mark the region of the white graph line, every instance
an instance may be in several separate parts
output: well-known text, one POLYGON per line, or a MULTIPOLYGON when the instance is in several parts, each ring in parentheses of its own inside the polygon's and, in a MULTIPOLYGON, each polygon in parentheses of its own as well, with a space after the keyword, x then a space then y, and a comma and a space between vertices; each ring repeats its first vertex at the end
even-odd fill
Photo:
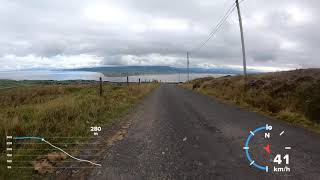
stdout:
POLYGON ((76 160, 83 162, 87 162, 94 165, 98 166, 102 166, 101 164, 95 163, 91 161, 83 159, 80 159, 73 156, 66 152, 62 149, 52 144, 44 139, 41 139, 42 141, 57 149, 61 151, 70 157, 76 160))

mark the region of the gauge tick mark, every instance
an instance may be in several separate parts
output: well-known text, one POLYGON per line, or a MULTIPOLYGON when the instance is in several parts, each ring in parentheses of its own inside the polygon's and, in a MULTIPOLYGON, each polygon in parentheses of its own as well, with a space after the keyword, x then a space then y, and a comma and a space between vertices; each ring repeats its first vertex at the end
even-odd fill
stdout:
POLYGON ((282 136, 284 133, 284 131, 283 131, 278 135, 282 136))

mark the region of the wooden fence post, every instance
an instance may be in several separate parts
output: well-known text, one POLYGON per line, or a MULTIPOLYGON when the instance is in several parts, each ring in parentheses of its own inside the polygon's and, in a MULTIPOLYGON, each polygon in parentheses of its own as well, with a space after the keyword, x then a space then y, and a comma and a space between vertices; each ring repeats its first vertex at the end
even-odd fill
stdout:
POLYGON ((100 77, 99 80, 100 80, 99 85, 100 85, 99 92, 100 96, 102 96, 102 77, 100 77))

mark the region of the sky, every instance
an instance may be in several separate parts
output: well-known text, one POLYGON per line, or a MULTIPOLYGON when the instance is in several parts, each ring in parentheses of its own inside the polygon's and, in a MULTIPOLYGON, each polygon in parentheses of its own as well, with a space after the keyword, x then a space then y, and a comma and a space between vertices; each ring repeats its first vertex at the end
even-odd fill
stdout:
MULTIPOLYGON (((198 46, 205 40, 221 18, 233 4, 234 0, 102 0, 0 0, 0 71, 36 68, 58 69, 86 67, 128 65, 166 65, 180 67, 186 67, 186 52, 191 50, 198 46)), ((320 54, 320 21, 319 0, 245 0, 240 5, 242 15, 248 68, 269 71, 320 67, 320 62, 318 58, 320 54)), ((208 68, 221 67, 242 68, 242 62, 241 43, 237 13, 235 10, 223 25, 220 30, 203 48, 190 52, 190 66, 208 68)))

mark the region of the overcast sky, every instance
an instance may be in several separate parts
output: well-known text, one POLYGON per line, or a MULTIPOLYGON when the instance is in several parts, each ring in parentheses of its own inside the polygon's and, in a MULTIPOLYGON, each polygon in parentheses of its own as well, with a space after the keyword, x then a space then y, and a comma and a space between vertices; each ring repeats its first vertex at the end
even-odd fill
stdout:
MULTIPOLYGON (((186 51, 195 47, 205 40, 210 32, 234 1, 230 0, 107 0, 101 1, 89 0, 0 0, 0 70, 10 70, 30 68, 69 68, 114 65, 155 65, 186 66, 186 51)), ((320 0, 246 0, 241 4, 248 61, 247 63, 250 68, 269 70, 276 70, 297 68, 320 67, 319 57, 320 53, 320 20, 320 0)), ((233 67, 241 67, 242 63, 241 46, 238 21, 236 11, 234 11, 222 28, 202 49, 191 53, 191 66, 210 67, 222 66, 233 67)))

